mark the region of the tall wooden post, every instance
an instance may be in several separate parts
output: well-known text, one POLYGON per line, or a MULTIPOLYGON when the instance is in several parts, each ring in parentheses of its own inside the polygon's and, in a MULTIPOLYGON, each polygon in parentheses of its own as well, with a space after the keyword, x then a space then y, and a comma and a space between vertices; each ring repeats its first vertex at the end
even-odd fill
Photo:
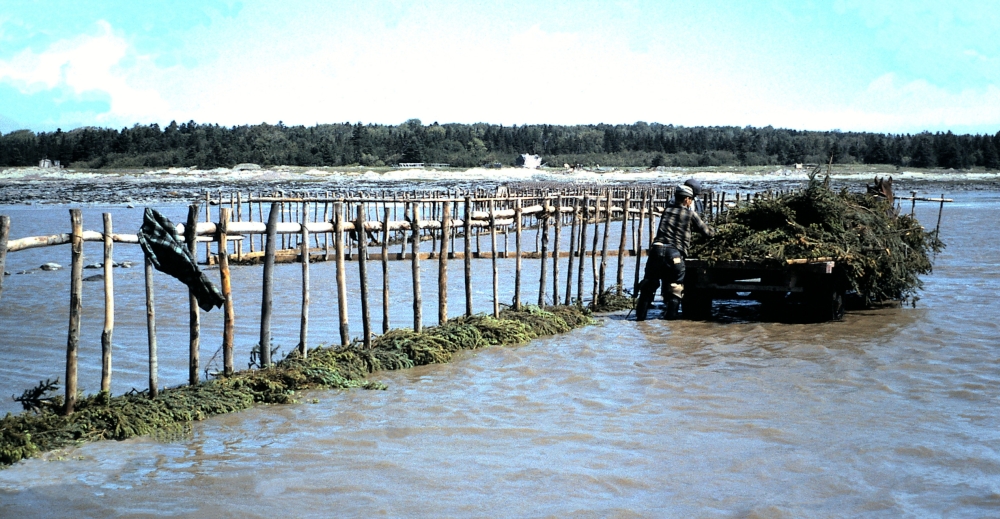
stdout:
POLYGON ((581 211, 581 225, 579 249, 579 262, 578 271, 577 294, 577 306, 583 306, 583 294, 585 265, 586 249, 589 205, 590 201, 589 194, 585 194, 581 211))
MULTIPOLYGON (((221 282, 221 290, 225 299, 224 308, 224 318, 223 341, 222 345, 224 365, 224 375, 229 376, 234 373, 233 356, 235 319, 231 283, 231 276, 228 259, 228 243, 227 239, 228 225, 231 215, 231 208, 219 208, 219 221, 217 226, 218 254, 218 260, 221 282)), ((266 367, 270 364, 269 349, 261 347, 260 351, 261 365, 266 367)))
POLYGON ((628 225, 630 214, 630 190, 626 190, 624 194, 622 223, 617 262, 616 292, 620 297, 623 293, 624 285, 624 266, 628 229, 628 225))
POLYGON ((493 313, 494 317, 499 317, 499 282, 497 258, 496 224, 495 207, 495 201, 492 200, 489 202, 490 206, 489 217, 490 225, 491 247, 492 276, 493 296, 493 313))
POLYGON ((383 291, 382 303, 383 323, 382 330, 383 334, 390 330, 390 297, 389 274, 389 232, 390 210, 388 207, 384 207, 384 216, 382 226, 382 245, 381 249, 382 255, 381 261, 382 267, 382 293, 383 291))
POLYGON ((448 318, 447 291, 448 275, 447 266, 449 251, 449 237, 451 230, 451 209, 449 201, 442 201, 442 220, 440 254, 439 263, 438 290, 439 294, 438 317, 439 324, 444 324, 448 318))
POLYGON ((577 198, 573 198, 573 208, 571 226, 571 231, 568 262, 566 286, 566 291, 564 305, 571 305, 575 254, 577 254, 576 247, 578 229, 577 224, 579 218, 578 214, 580 200, 577 198))
POLYGON ((366 216, 366 211, 363 203, 357 204, 357 218, 355 222, 355 228, 358 239, 358 259, 361 296, 363 339, 364 346, 370 349, 372 335, 371 330, 369 302, 367 266, 367 236, 365 228, 366 216))
POLYGON ((521 283, 522 261, 522 200, 519 196, 515 201, 515 276, 514 299, 514 310, 520 310, 521 306, 521 283))
POLYGON ((640 211, 637 222, 638 221, 636 237, 633 246, 636 256, 636 265, 634 274, 633 293, 633 297, 638 297, 640 278, 640 273, 643 245, 643 227, 645 220, 646 210, 647 194, 642 191, 640 201, 640 211))
POLYGON ((80 337, 80 330, 82 307, 82 278, 83 258, 82 213, 80 209, 71 209, 71 274, 70 297, 69 327, 67 343, 64 412, 65 416, 73 413, 76 404, 77 388, 77 359, 80 337))
POLYGON ((101 391, 110 392, 112 369, 112 338, 114 326, 114 315, 115 307, 114 303, 113 254, 112 218, 110 213, 103 213, 104 232, 103 236, 104 252, 103 265, 104 279, 105 307, 104 326, 101 337, 102 349, 101 391))
POLYGON ((157 339, 155 316, 154 287, 153 268, 152 262, 148 257, 144 257, 144 264, 145 283, 146 293, 146 306, 147 326, 148 348, 149 394, 150 398, 155 398, 158 394, 158 362, 157 339))
POLYGON ((553 305, 558 305, 560 300, 559 285, 559 265, 561 252, 560 251, 560 238, 562 222, 562 213, 563 197, 561 191, 556 199, 554 227, 553 263, 552 267, 553 271, 553 305))
POLYGON ((345 248, 345 239, 343 229, 344 215, 345 205, 341 202, 336 202, 333 207, 334 215, 334 236, 336 256, 336 275, 338 295, 339 328, 341 341, 341 345, 347 346, 350 342, 347 302, 346 279, 345 248))
POLYGON ((599 288, 598 295, 604 294, 606 286, 606 277, 609 233, 610 229, 612 204, 612 196, 613 190, 608 189, 606 202, 605 223, 603 234, 602 249, 599 276, 599 288))
POLYGON ((420 263, 419 254, 420 246, 419 203, 415 201, 411 206, 412 213, 410 222, 412 235, 412 252, 411 259, 413 290, 413 307, 414 321, 413 330, 419 333, 422 328, 422 301, 420 271, 420 263))
POLYGON ((471 197, 467 195, 465 198, 464 211, 464 219, 463 223, 464 229, 464 267, 465 289, 466 316, 472 316, 473 312, 471 266, 472 253, 471 248, 472 220, 472 206, 471 197))
POLYGON ((542 199, 543 207, 541 215, 538 220, 541 228, 540 268, 539 288, 538 295, 538 306, 543 308, 545 301, 545 297, 547 282, 547 268, 549 235, 549 223, 550 217, 548 211, 549 208, 547 199, 542 199))
POLYGON ((310 275, 309 268, 310 258, 309 231, 307 226, 308 214, 304 210, 301 221, 301 241, 302 273, 302 297, 300 327, 300 339, 298 347, 299 353, 302 358, 306 358, 308 349, 308 332, 310 297, 310 275))
POLYGON ((273 306, 273 275, 277 243, 277 227, 281 205, 277 202, 271 202, 267 223, 265 228, 266 242, 264 246, 264 258, 262 288, 259 348, 262 353, 265 349, 270 353, 271 345, 271 321, 273 306))
POLYGON ((4 277, 6 257, 8 249, 10 222, 10 217, 5 215, 0 215, 0 300, 2 300, 2 293, 4 277))
MULTIPOLYGON (((200 357, 200 310, 197 298, 193 290, 189 290, 189 385, 196 385, 199 381, 200 357)), ((187 249, 193 260, 196 254, 198 205, 192 203, 189 207, 185 230, 185 240, 187 249)))

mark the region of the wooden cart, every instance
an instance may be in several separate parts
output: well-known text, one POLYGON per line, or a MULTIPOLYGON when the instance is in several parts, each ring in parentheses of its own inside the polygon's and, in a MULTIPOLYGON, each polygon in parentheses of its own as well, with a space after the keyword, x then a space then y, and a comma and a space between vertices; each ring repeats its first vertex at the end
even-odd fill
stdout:
POLYGON ((830 258, 794 259, 781 263, 769 263, 746 261, 721 261, 713 262, 697 259, 686 259, 685 291, 682 306, 682 313, 685 319, 702 320, 711 317, 712 301, 720 299, 753 299, 761 302, 766 316, 787 320, 816 322, 842 319, 844 312, 844 299, 845 289, 835 261, 830 258))

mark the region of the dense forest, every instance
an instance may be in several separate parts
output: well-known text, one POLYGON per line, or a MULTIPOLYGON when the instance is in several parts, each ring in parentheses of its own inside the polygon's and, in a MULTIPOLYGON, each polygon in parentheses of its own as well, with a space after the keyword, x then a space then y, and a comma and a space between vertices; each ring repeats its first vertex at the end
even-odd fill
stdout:
POLYGON ((553 125, 429 124, 413 119, 400 125, 324 124, 308 127, 265 124, 229 127, 191 122, 180 124, 136 126, 119 130, 90 127, 64 131, 34 133, 26 129, 0 135, 0 167, 37 165, 41 159, 58 160, 64 166, 78 169, 184 167, 231 167, 240 163, 304 166, 389 166, 403 162, 446 163, 456 167, 473 167, 488 164, 512 165, 521 153, 540 154, 547 165, 579 164, 586 166, 671 166, 778 165, 826 162, 832 156, 834 163, 890 164, 909 167, 967 169, 973 167, 1000 169, 1000 135, 956 135, 952 133, 886 134, 831 131, 824 132, 752 127, 687 127, 639 122, 628 125, 553 125))

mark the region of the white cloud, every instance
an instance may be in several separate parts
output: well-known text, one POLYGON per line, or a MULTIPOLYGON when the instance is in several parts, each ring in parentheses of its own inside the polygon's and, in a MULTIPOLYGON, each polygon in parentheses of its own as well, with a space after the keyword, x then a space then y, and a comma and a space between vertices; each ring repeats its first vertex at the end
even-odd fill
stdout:
POLYGON ((58 41, 39 54, 26 49, 8 61, 0 61, 0 81, 8 82, 26 94, 30 94, 65 86, 77 95, 87 93, 102 92, 110 96, 111 112, 98 115, 98 120, 111 123, 158 120, 167 107, 155 90, 134 88, 129 81, 129 69, 121 65, 127 58, 139 63, 147 61, 146 57, 133 55, 126 40, 115 34, 109 23, 101 21, 97 25, 99 29, 97 35, 83 35, 58 41))

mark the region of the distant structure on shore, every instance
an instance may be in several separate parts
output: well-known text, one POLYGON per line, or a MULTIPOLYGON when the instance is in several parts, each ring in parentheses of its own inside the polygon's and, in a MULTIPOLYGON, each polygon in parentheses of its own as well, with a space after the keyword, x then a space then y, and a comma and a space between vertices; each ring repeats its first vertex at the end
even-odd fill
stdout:
POLYGON ((54 168, 61 169, 62 167, 59 160, 54 161, 46 158, 39 161, 39 168, 54 168))
POLYGON ((526 154, 522 154, 516 159, 515 163, 517 166, 529 169, 536 169, 540 167, 542 162, 539 155, 526 154))

